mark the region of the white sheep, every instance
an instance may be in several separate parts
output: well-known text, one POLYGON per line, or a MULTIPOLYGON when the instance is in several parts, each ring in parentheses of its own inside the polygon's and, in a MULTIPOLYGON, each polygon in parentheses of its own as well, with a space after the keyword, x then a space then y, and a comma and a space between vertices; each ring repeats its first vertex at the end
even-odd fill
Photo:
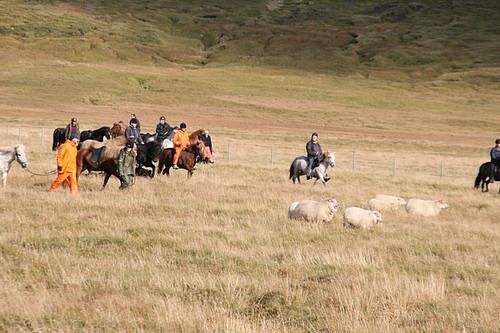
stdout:
POLYGON ((435 216, 439 214, 442 209, 448 208, 448 204, 440 200, 431 200, 413 199, 409 199, 406 205, 406 211, 410 214, 424 216, 435 216))
POLYGON ((318 221, 329 222, 332 220, 340 205, 335 199, 330 199, 321 201, 305 200, 293 202, 290 206, 288 210, 288 217, 291 219, 303 219, 309 221, 318 221))
POLYGON ((344 213, 343 222, 345 226, 349 226, 361 228, 369 228, 374 225, 382 222, 382 216, 380 212, 371 210, 367 210, 362 208, 356 207, 347 207, 344 213))
POLYGON ((374 198, 370 199, 368 203, 371 210, 383 211, 386 210, 396 210, 406 205, 405 199, 399 197, 381 194, 379 194, 374 198))

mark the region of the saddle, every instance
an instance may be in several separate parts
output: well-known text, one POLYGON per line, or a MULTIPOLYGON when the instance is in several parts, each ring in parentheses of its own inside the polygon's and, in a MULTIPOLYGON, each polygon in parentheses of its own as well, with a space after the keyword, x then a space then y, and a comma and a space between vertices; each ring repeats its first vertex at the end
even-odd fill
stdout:
POLYGON ((99 148, 89 147, 89 149, 91 152, 92 153, 91 162, 96 165, 99 165, 102 159, 102 157, 106 149, 106 146, 103 146, 99 148))

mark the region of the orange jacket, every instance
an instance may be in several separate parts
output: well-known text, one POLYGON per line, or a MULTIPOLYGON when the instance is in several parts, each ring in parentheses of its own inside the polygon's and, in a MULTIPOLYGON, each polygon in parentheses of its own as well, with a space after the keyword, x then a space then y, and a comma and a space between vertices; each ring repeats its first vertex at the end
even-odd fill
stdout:
POLYGON ((60 146, 57 155, 57 164, 59 173, 71 173, 76 172, 76 168, 77 146, 71 141, 66 139, 65 143, 60 146))
POLYGON ((183 149, 189 146, 190 145, 190 141, 188 132, 187 131, 179 130, 175 133, 173 141, 175 149, 181 148, 183 149))

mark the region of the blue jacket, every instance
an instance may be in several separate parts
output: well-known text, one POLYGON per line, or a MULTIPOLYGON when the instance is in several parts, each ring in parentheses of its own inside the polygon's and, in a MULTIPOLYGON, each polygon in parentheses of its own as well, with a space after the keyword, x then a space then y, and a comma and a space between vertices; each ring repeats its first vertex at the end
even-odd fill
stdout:
POLYGON ((500 163, 500 149, 499 147, 496 147, 492 148, 490 154, 492 163, 493 162, 500 163))
POLYGON ((128 126, 125 132, 125 136, 128 140, 129 139, 134 136, 135 142, 140 143, 142 144, 143 142, 139 129, 135 128, 132 127, 132 126, 128 126))

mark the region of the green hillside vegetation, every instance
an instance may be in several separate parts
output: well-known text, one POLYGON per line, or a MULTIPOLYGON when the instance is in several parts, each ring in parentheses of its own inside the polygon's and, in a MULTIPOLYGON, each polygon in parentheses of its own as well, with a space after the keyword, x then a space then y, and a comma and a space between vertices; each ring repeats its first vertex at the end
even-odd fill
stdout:
POLYGON ((96 1, 5 0, 0 5, 0 37, 4 46, 1 52, 2 59, 14 53, 39 58, 54 58, 77 62, 114 61, 142 63, 197 65, 255 64, 341 74, 352 73, 384 75, 392 79, 407 80, 430 79, 446 73, 461 73, 448 80, 464 79, 472 83, 499 84, 498 72, 475 73, 475 69, 498 67, 500 50, 499 32, 500 3, 492 1, 358 1, 181 1, 96 1))

